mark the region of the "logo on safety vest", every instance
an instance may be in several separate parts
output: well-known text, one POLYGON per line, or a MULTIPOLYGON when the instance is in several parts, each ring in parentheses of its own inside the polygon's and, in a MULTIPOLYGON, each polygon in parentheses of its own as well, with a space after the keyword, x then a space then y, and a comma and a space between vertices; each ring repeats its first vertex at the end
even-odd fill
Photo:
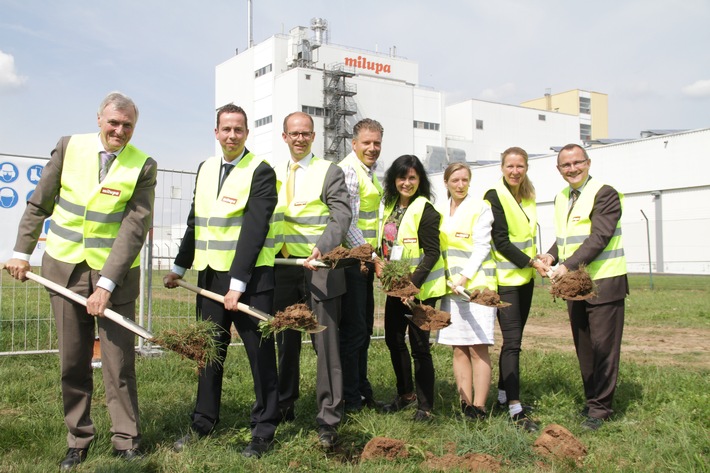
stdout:
POLYGON ((119 197, 121 193, 121 191, 116 189, 106 188, 108 187, 102 187, 100 193, 103 194, 115 197, 119 197))
POLYGON ((222 200, 222 202, 229 204, 234 205, 237 203, 238 199, 231 197, 227 196, 223 196, 221 200, 222 200))
POLYGON ((455 237, 460 238, 467 239, 471 237, 471 233, 457 232, 455 233, 455 237))
POLYGON ((417 238, 405 238, 402 240, 404 244, 410 243, 417 243, 417 238))

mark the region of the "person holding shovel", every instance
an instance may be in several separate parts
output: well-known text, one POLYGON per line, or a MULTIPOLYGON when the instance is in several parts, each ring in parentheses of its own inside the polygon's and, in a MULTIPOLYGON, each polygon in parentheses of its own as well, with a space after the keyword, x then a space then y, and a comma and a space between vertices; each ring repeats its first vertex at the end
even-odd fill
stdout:
POLYGON ((494 218, 492 229, 492 247, 496 268, 498 291, 502 301, 508 303, 508 307, 498 309, 498 320, 503 340, 499 360, 498 401, 499 410, 507 410, 511 420, 517 427, 529 432, 536 432, 540 428, 529 416, 526 408, 521 404, 519 364, 523 333, 529 314, 533 297, 535 268, 541 270, 547 268, 535 257, 537 252, 536 241, 537 214, 534 187, 527 175, 528 165, 528 153, 520 147, 510 147, 502 153, 501 170, 503 175, 493 188, 485 193, 484 199, 490 203, 494 218))
POLYGON ((111 426, 114 455, 129 461, 142 458, 139 448, 141 439, 135 369, 135 334, 102 316, 107 307, 130 319, 135 320, 135 301, 139 294, 140 253, 151 224, 158 164, 145 153, 130 144, 138 117, 138 110, 131 98, 114 91, 102 100, 97 113, 99 133, 80 134, 60 138, 20 221, 13 257, 6 265, 8 272, 17 279, 24 281, 30 268, 29 261, 46 218, 51 218, 41 270, 55 282, 87 298, 86 307, 50 291, 50 300, 56 323, 61 370, 61 384, 68 448, 60 470, 70 470, 84 461, 96 432, 90 413, 93 385, 92 355, 97 324, 102 356, 102 371, 111 426))
POLYGON ((385 412, 395 412, 410 406, 417 406, 414 417, 415 422, 431 420, 434 401, 435 372, 429 344, 430 331, 419 328, 404 315, 412 312, 407 303, 422 303, 433 307, 438 299, 446 293, 444 260, 441 253, 439 232, 441 216, 431 203, 431 185, 421 161, 415 155, 402 155, 395 160, 385 174, 383 201, 385 206, 380 232, 382 255, 385 261, 396 260, 409 260, 411 283, 419 289, 418 299, 387 296, 385 307, 385 338, 397 380, 397 394, 393 401, 384 407, 385 412), (405 338, 408 332, 412 353, 411 358, 407 348, 405 338), (414 358, 414 373, 411 367, 414 358))
POLYGON ((453 346, 453 370, 460 398, 462 414, 471 420, 484 420, 487 416, 485 405, 491 381, 491 364, 488 346, 493 345, 496 308, 489 307, 463 300, 458 288, 462 287, 469 291, 486 288, 495 291, 497 286, 495 278, 495 263, 491 256, 491 231, 493 216, 489 204, 470 195, 471 169, 464 163, 452 163, 444 170, 444 180, 449 198, 440 209, 444 217, 442 226, 443 246, 448 254, 445 260, 447 278, 454 284, 453 293, 449 293, 441 300, 441 310, 451 313, 451 325, 440 330, 437 339, 438 343, 453 346))
POLYGON ((215 136, 222 148, 222 156, 212 157, 201 163, 198 169, 192 206, 187 222, 187 227, 171 272, 164 277, 164 285, 169 288, 177 287, 177 281, 190 266, 198 270, 198 286, 224 296, 224 304, 205 297, 197 297, 198 317, 214 322, 219 328, 217 335, 218 358, 200 371, 196 403, 192 416, 191 431, 174 443, 174 450, 181 451, 192 442, 211 433, 219 421, 224 362, 231 339, 231 325, 235 326, 244 345, 249 361, 254 384, 255 401, 252 406, 250 419, 251 441, 242 452, 242 456, 259 458, 271 448, 279 419, 275 348, 273 337, 262 339, 257 320, 238 310, 239 302, 271 314, 274 290, 274 240, 270 222, 277 200, 276 176, 270 165, 250 152, 244 145, 249 134, 246 112, 239 106, 228 104, 218 109, 215 136))
MULTIPOLYGON (((318 434, 320 446, 329 451, 337 442, 337 429, 342 418, 343 386, 338 330, 341 314, 341 297, 346 290, 344 269, 319 269, 312 262, 335 248, 343 241, 352 216, 342 169, 333 163, 314 156, 311 149, 316 135, 312 117, 304 112, 295 112, 285 116, 282 137, 289 150, 290 158, 277 166, 276 173, 282 184, 279 192, 277 209, 274 217, 277 227, 275 233, 277 237, 276 250, 283 258, 307 258, 302 266, 277 265, 275 269, 276 287, 274 306, 277 311, 297 303, 306 302, 315 315, 319 324, 326 326, 326 330, 310 335, 317 355, 316 394, 318 434)), ((301 332, 286 330, 277 334, 279 377, 279 404, 284 421, 293 420, 295 403, 299 396, 301 332)))
POLYGON ((585 418, 581 428, 595 432, 613 412, 612 406, 618 375, 625 310, 625 298, 629 291, 620 221, 622 213, 623 195, 589 175, 591 161, 585 149, 575 144, 568 144, 558 152, 557 169, 568 184, 556 197, 554 206, 556 241, 545 255, 540 257, 547 266, 559 263, 550 276, 552 281, 584 266, 597 287, 597 296, 587 300, 568 300, 567 304, 571 328, 582 377, 586 404, 579 414, 585 418))

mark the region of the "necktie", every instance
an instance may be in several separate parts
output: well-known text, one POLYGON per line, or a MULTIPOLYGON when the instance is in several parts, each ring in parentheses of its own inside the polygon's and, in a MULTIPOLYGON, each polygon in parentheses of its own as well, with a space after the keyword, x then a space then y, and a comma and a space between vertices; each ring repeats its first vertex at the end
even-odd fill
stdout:
POLYGON ((293 199, 295 192, 295 176, 296 170, 300 167, 299 163, 291 163, 290 168, 289 176, 288 176, 286 189, 287 195, 287 204, 290 204, 293 199))
MULTIPOLYGON (((300 166, 300 164, 292 162, 290 165, 290 169, 286 185, 286 190, 287 204, 289 206, 293 199, 295 192, 295 175, 296 171, 300 166)), ((284 242, 281 252, 284 257, 288 258, 290 255, 286 247, 286 245, 284 242)))
POLYGON ((568 213, 568 219, 571 212, 580 194, 580 190, 572 189, 570 193, 570 205, 568 213))
POLYGON ((227 177, 230 173, 234 167, 234 165, 226 163, 225 162, 222 166, 222 176, 221 176, 218 188, 218 195, 221 190, 223 184, 227 177))
POLYGON ((99 178, 99 182, 102 182, 105 178, 107 174, 112 162, 115 157, 115 155, 111 153, 104 151, 100 151, 100 163, 99 178))

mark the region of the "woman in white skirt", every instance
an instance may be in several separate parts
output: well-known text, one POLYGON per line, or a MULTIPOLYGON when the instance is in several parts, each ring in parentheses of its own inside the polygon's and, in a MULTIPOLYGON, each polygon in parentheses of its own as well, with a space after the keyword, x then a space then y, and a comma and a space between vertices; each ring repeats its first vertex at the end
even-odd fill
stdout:
MULTIPOLYGON (((490 246, 493 215, 487 202, 472 197, 468 194, 471 177, 470 168, 463 163, 454 163, 445 168, 444 179, 449 197, 446 207, 439 209, 444 217, 441 230, 442 248, 446 251, 447 279, 456 287, 462 287, 470 291, 483 288, 496 289, 495 276, 495 264, 491 257, 490 246)), ((451 325, 438 332, 438 343, 453 346, 453 370, 460 398, 462 413, 470 419, 481 420, 487 416, 485 405, 491 381, 491 364, 488 348, 494 341, 494 328, 496 309, 469 302, 457 289, 450 289, 446 296, 442 298, 441 310, 451 312, 451 325)))

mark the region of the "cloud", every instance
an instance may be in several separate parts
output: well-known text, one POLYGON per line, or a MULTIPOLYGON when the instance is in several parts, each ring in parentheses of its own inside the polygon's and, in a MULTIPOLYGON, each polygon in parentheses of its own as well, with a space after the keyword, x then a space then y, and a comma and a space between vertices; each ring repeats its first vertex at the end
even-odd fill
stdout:
POLYGON ((505 98, 509 97, 515 93, 516 89, 515 84, 509 82, 501 85, 494 88, 488 88, 483 90, 480 95, 480 100, 495 101, 504 101, 505 98))
POLYGON ((16 70, 13 56, 0 50, 0 90, 17 88, 21 86, 26 82, 27 78, 23 76, 18 75, 16 70))
POLYGON ((683 87, 682 92, 685 96, 689 97, 698 98, 710 98, 710 80, 698 80, 692 84, 683 87))

